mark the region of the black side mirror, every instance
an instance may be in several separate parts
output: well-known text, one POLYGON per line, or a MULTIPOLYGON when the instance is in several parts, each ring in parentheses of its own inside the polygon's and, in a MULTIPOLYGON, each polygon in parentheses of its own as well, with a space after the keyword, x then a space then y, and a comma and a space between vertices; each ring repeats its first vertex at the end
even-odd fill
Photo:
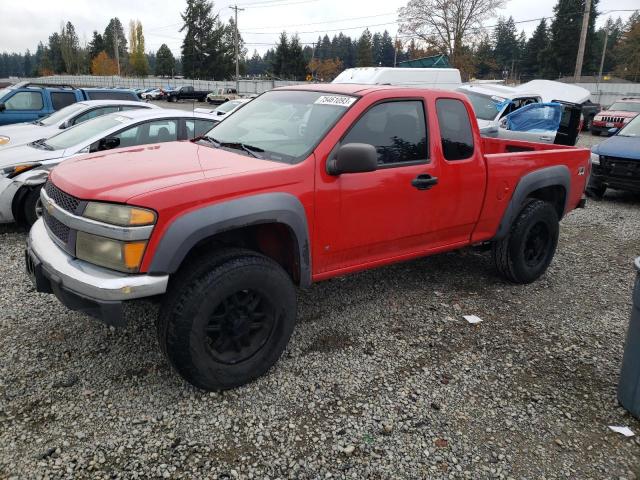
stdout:
POLYGON ((119 147, 120 143, 120 139, 116 137, 107 137, 100 140, 98 149, 101 150, 106 150, 113 149, 119 147))
POLYGON ((5 103, 0 103, 0 112, 4 111, 6 110, 6 106, 5 103))
POLYGON ((357 143, 350 143, 341 146, 334 158, 328 161, 327 166, 327 173, 331 175, 339 175, 345 173, 358 173, 376 171, 378 164, 378 155, 375 147, 369 144, 357 143))
POLYGON ((72 126, 72 120, 67 120, 60 125, 59 129, 66 129, 72 126))

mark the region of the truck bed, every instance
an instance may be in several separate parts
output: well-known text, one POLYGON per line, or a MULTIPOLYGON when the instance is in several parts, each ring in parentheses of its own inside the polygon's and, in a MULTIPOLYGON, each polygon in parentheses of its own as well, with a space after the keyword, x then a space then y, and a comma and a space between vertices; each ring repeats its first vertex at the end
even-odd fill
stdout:
POLYGON ((490 240, 495 234, 502 219, 502 215, 510 201, 520 179, 529 173, 543 168, 562 165, 568 168, 571 181, 571 191, 567 193, 568 197, 565 212, 574 209, 582 198, 590 170, 590 149, 567 146, 495 138, 481 137, 482 145, 487 169, 485 174, 487 179, 485 200, 479 222, 472 236, 472 243, 490 240))

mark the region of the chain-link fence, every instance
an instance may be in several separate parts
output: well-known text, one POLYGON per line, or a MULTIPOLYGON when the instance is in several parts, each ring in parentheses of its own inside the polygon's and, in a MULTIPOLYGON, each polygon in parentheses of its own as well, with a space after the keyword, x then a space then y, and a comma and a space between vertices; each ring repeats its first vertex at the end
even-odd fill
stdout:
MULTIPOLYGON (((184 85, 191 85, 197 90, 215 91, 217 88, 224 87, 236 88, 236 81, 213 81, 155 77, 136 78, 132 77, 77 75, 56 75, 47 77, 25 78, 12 77, 6 80, 12 83, 27 81, 48 84, 68 84, 77 87, 96 87, 111 88, 116 87, 133 88, 155 88, 178 87, 184 85)), ((239 93, 245 95, 262 93, 276 87, 302 84, 303 82, 262 79, 253 80, 239 80, 239 93)))

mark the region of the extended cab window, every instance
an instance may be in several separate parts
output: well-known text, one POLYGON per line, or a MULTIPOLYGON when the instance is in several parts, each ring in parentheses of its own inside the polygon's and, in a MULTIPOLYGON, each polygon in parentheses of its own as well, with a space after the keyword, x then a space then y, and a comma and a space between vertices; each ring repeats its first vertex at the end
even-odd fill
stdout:
POLYGON ((423 102, 416 100, 410 101, 395 101, 379 104, 372 107, 360 118, 343 139, 342 144, 355 143, 362 143, 369 144, 375 147, 378 154, 378 164, 383 165, 428 160, 426 124, 423 102))
POLYGON ((53 108, 55 111, 59 110, 76 102, 76 94, 72 92, 52 92, 51 97, 53 108))
POLYGON ((474 143, 471 125, 467 111, 463 102, 457 99, 438 99, 436 102, 436 108, 440 131, 443 153, 446 160, 461 160, 469 158, 474 154, 474 143))
POLYGON ((156 143, 176 141, 178 138, 178 120, 174 119, 168 119, 142 123, 111 136, 120 139, 119 147, 128 147, 156 143))
POLYGON ((39 92, 30 92, 25 91, 17 93, 7 100, 5 103, 6 110, 41 110, 43 107, 43 103, 42 94, 39 92))

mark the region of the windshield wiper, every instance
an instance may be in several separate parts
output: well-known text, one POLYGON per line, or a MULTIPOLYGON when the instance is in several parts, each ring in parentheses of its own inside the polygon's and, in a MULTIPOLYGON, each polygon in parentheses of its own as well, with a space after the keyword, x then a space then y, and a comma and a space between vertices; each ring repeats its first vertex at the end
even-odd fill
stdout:
POLYGON ((218 148, 222 145, 221 144, 219 141, 212 137, 205 135, 201 137, 196 141, 205 141, 209 143, 213 144, 214 147, 218 148))
POLYGON ((262 159, 263 157, 255 152, 264 152, 264 149, 255 146, 249 145, 239 142, 219 142, 221 146, 234 149, 240 149, 248 153, 252 156, 256 158, 262 159))
POLYGON ((55 149, 51 146, 45 143, 45 140, 47 139, 40 139, 33 142, 32 141, 32 145, 38 147, 36 148, 41 148, 47 150, 53 150, 55 149))

